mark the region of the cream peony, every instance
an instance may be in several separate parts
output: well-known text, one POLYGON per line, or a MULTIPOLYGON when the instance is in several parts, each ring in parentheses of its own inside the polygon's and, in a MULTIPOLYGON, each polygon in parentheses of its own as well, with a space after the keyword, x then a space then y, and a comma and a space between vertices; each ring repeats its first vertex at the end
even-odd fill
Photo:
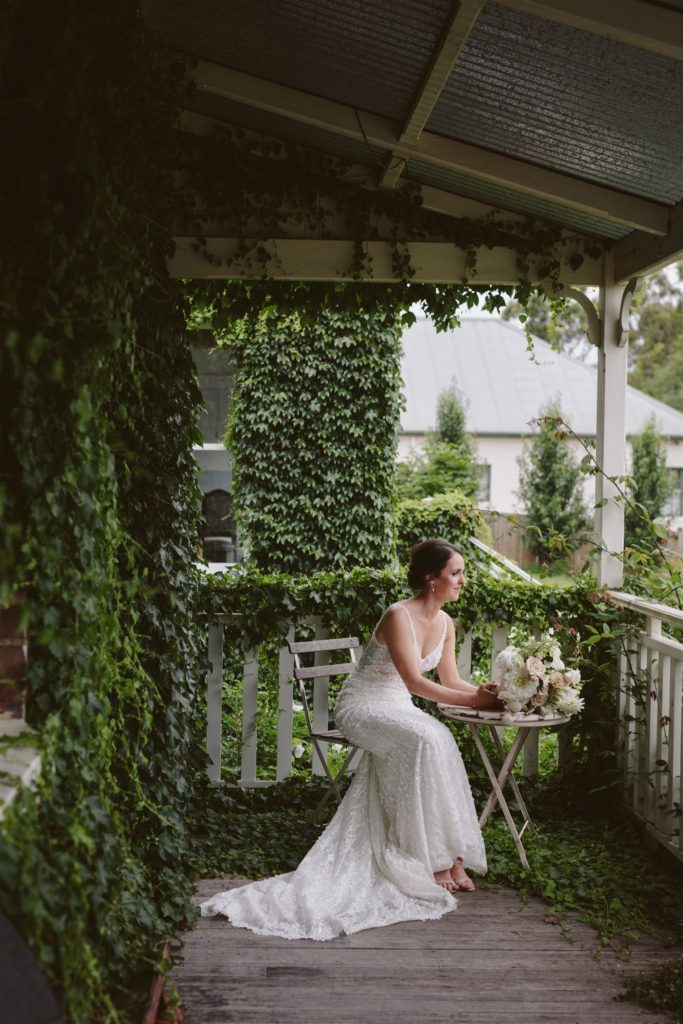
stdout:
POLYGON ((568 687, 563 690, 559 691, 555 699, 555 707, 560 714, 569 716, 574 714, 583 709, 585 701, 573 687, 568 687))

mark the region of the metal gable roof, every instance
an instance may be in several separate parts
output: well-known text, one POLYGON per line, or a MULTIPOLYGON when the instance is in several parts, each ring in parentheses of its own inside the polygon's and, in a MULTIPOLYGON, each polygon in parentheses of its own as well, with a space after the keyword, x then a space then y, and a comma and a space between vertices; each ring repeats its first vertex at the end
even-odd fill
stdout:
MULTIPOLYGON (((403 335, 402 372, 407 405, 401 420, 402 432, 419 434, 434 429, 436 401, 439 392, 453 380, 467 402, 467 429, 478 436, 518 436, 532 433, 530 422, 538 416, 541 408, 559 397, 564 418, 580 436, 594 436, 596 431, 597 369, 557 352, 541 339, 534 340, 534 360, 528 355, 526 335, 521 328, 495 318, 465 317, 457 330, 437 333, 431 321, 421 316, 403 335)), ((626 428, 629 434, 638 433, 653 414, 660 430, 667 437, 683 439, 683 413, 631 387, 627 387, 626 428)))

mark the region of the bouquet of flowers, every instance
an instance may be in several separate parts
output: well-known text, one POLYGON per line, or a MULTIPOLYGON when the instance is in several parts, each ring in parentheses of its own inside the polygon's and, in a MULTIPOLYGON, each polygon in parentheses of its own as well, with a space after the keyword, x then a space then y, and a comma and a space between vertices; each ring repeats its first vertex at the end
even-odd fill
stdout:
POLYGON ((541 638, 526 635, 514 626, 510 631, 509 644, 495 659, 494 672, 498 686, 497 696, 504 704, 507 710, 502 718, 517 719, 523 715, 536 714, 543 718, 570 716, 582 710, 585 701, 580 697, 581 677, 577 668, 568 668, 562 660, 556 638, 551 633, 541 638))

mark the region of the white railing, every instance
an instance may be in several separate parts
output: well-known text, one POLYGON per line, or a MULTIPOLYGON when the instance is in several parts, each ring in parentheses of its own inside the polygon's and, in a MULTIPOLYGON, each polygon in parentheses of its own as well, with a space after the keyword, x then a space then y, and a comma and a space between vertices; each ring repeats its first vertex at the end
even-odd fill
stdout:
MULTIPOLYGON (((293 658, 284 644, 279 650, 278 679, 277 753, 273 779, 259 778, 258 738, 259 649, 249 651, 245 654, 243 669, 242 707, 239 785, 248 788, 269 786, 288 777, 291 773, 293 764, 293 733, 294 715, 293 658)), ((223 681, 224 625, 234 616, 216 615, 211 620, 208 632, 207 727, 207 750, 210 760, 208 774, 211 781, 218 784, 221 780, 222 717, 223 681)), ((316 680, 313 702, 314 728, 327 729, 330 710, 329 681, 323 677, 316 680)), ((463 677, 469 680, 472 667, 472 634, 458 635, 458 668, 463 677)), ((539 734, 541 730, 534 730, 525 746, 523 771, 528 778, 537 773, 539 734)), ((493 628, 489 663, 492 670, 496 655, 507 645, 508 628, 493 628)), ((558 736, 560 764, 567 763, 570 756, 566 730, 560 728, 558 736)), ((324 639, 330 635, 319 619, 310 619, 300 625, 315 625, 315 639, 324 639)), ((312 772, 317 775, 324 775, 324 768, 313 750, 312 772)), ((316 664, 324 664, 330 652, 322 652, 316 656, 316 664)), ((294 626, 290 625, 288 639, 294 639, 294 626)))
POLYGON ((609 596, 617 606, 633 610, 644 617, 644 627, 626 641, 619 663, 618 715, 619 719, 619 758, 624 780, 624 796, 628 805, 646 825, 649 832, 679 858, 683 860, 683 833, 681 817, 681 781, 683 774, 683 644, 662 634, 662 623, 683 627, 683 611, 644 600, 626 593, 609 591, 609 596))

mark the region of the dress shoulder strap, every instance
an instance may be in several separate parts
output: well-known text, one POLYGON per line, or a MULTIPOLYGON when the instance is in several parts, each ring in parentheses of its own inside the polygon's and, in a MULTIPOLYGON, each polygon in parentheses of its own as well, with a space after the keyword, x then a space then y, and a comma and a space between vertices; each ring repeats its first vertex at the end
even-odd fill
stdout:
POLYGON ((412 638, 414 647, 419 651, 416 633, 413 620, 411 615, 407 607, 403 604, 397 605, 404 610, 408 618, 412 638))

